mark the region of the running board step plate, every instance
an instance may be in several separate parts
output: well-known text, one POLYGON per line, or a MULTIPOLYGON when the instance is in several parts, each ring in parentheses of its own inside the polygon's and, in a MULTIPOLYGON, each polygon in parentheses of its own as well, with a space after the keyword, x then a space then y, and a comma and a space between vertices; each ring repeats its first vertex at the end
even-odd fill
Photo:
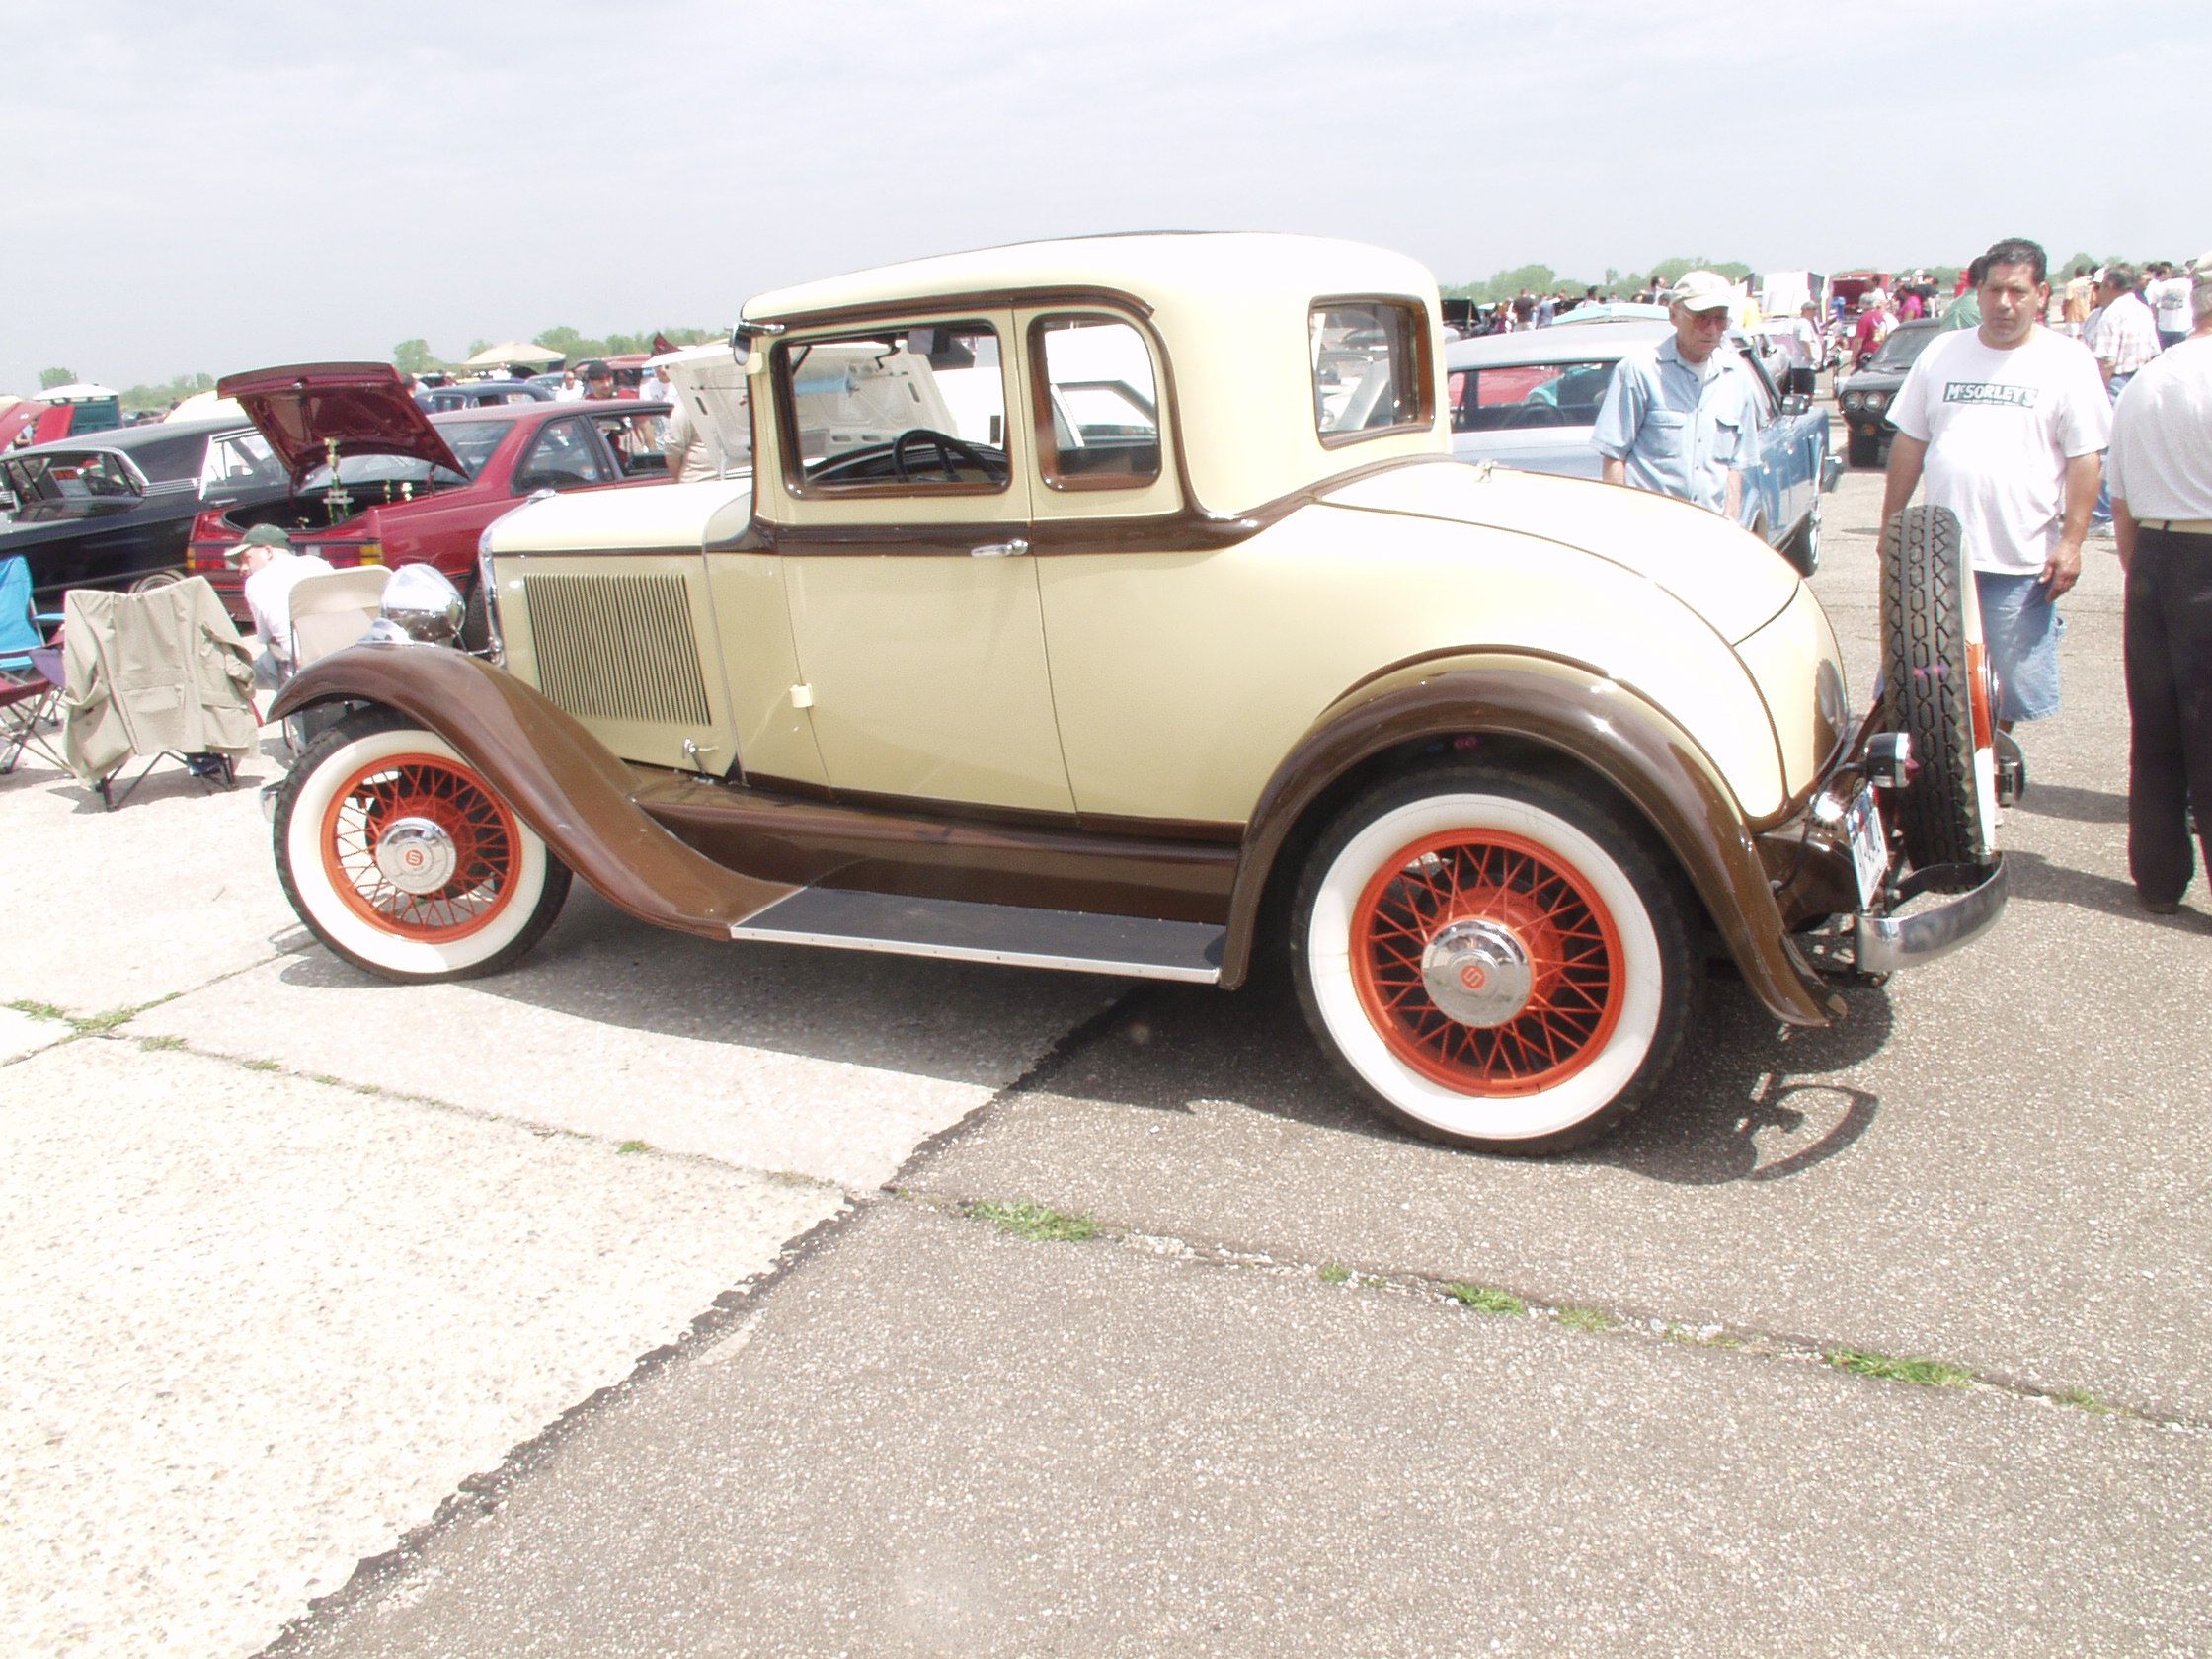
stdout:
POLYGON ((1218 984, 1226 931, 1222 925, 1130 917, 810 887, 730 927, 733 940, 759 940, 1207 984, 1218 984))

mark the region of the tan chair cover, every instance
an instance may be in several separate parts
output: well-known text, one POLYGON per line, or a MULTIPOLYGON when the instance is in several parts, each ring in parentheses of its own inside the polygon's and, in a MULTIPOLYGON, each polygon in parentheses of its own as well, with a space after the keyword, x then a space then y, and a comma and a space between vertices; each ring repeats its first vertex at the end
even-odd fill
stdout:
POLYGON ((89 785, 108 775, 132 754, 214 752, 244 754, 256 748, 259 724, 252 700, 252 657, 206 579, 195 577, 142 593, 71 589, 64 597, 63 752, 75 774, 89 785))

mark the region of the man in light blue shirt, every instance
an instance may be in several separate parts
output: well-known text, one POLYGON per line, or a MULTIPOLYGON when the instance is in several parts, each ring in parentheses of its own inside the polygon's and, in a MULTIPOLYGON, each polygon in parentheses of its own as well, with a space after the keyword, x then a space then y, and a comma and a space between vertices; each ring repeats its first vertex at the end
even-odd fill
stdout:
POLYGON ((1683 498, 1732 519, 1740 519, 1744 473, 1758 463, 1759 445, 1755 393, 1750 374, 1725 340, 1738 298, 1731 283, 1717 273, 1694 270, 1683 276, 1670 295, 1674 335, 1624 356, 1617 365, 1595 426, 1595 446, 1603 458, 1602 479, 1683 498))

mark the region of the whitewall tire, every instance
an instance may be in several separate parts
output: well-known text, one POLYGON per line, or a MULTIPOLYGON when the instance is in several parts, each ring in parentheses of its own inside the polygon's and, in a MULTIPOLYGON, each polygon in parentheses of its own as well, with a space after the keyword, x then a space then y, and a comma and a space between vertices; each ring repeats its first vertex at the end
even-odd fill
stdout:
POLYGON ((275 820, 275 848, 283 888, 302 920, 330 950, 369 972, 402 982, 455 979, 496 972, 525 952, 555 919, 570 885, 570 871, 445 740, 384 710, 353 715, 310 745, 279 789, 275 820))
POLYGON ((1495 1150, 1549 1153, 1592 1140, 1642 1101, 1673 1060, 1689 1018, 1694 977, 1683 900, 1648 852, 1643 834, 1615 812, 1556 782, 1469 765, 1422 773, 1373 790, 1345 810, 1315 847, 1295 902, 1290 948, 1301 1001, 1321 1044, 1383 1113, 1429 1138, 1495 1150))

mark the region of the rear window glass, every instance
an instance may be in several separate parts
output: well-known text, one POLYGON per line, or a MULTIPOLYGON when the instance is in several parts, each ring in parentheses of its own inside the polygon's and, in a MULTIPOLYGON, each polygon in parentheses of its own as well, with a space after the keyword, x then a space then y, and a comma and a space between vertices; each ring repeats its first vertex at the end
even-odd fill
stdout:
MULTIPOLYGON (((347 456, 339 461, 339 479, 343 485, 373 484, 428 484, 436 488, 447 488, 473 478, 512 427, 506 421, 438 422, 434 429, 466 471, 464 476, 414 457, 385 454, 347 456)), ((325 487, 331 482, 328 464, 312 468, 301 483, 304 490, 325 487)))
POLYGON ((1447 391, 1452 430, 1457 433, 1593 425, 1614 371, 1613 360, 1600 360, 1503 366, 1454 370, 1448 375, 1447 391))
POLYGON ((1325 443, 1341 443, 1382 433, 1425 425, 1429 419, 1426 316, 1421 306, 1386 300, 1334 300, 1317 303, 1310 312, 1309 335, 1317 430, 1325 443))

